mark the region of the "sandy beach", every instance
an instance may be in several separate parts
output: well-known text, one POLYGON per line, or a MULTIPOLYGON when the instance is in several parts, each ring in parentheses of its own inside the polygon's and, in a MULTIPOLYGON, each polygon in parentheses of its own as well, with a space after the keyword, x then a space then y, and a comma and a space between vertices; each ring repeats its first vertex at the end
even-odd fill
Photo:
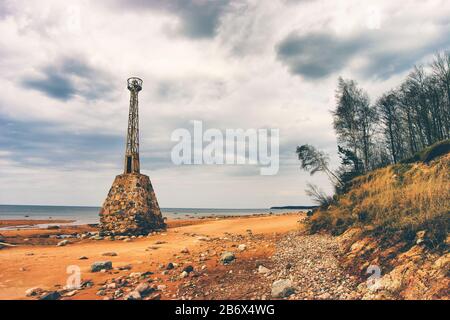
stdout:
MULTIPOLYGON (((113 240, 69 239, 66 245, 59 247, 55 245, 62 240, 55 235, 96 231, 93 226, 72 226, 54 230, 40 229, 2 231, 0 241, 16 244, 12 247, 3 247, 0 251, 0 299, 31 299, 24 294, 28 289, 37 287, 46 290, 60 290, 65 286, 68 278, 67 267, 72 266, 79 266, 82 280, 90 285, 61 299, 104 299, 106 295, 98 294, 113 279, 142 275, 155 286, 162 286, 159 295, 152 297, 158 299, 179 299, 186 279, 180 279, 179 275, 186 266, 191 266, 195 272, 190 273, 188 277, 200 277, 212 282, 216 281, 212 275, 220 276, 228 273, 235 268, 245 268, 245 264, 260 259, 268 259, 274 250, 274 239, 299 228, 299 219, 304 216, 300 212, 291 214, 250 217, 236 217, 224 219, 186 220, 169 221, 167 231, 144 237, 125 240, 113 240), (91 272, 90 267, 95 261, 111 260, 113 268, 105 272, 91 272), (236 258, 234 266, 225 266, 220 263, 220 257, 226 251, 233 252, 236 258), (170 263, 175 264, 174 269, 165 267, 170 263), (103 256, 108 252, 113 252, 114 256, 103 256), (245 249, 237 248, 244 243, 245 249), (80 261, 80 257, 87 258, 80 261)), ((228 298, 242 298, 241 294, 229 292, 228 298)))

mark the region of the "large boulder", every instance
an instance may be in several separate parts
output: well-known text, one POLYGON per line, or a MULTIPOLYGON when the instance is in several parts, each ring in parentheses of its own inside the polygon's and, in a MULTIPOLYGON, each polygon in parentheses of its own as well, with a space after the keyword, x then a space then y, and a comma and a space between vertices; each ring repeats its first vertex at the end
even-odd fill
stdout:
POLYGON ((142 283, 141 283, 136 287, 134 291, 138 292, 142 298, 143 295, 144 296, 145 296, 154 291, 154 290, 148 283, 144 282, 142 283))
POLYGON ((141 300, 142 298, 142 297, 140 293, 136 291, 133 291, 131 292, 124 297, 125 300, 141 300))
POLYGON ((287 279, 281 279, 274 282, 273 281, 271 294, 273 298, 284 298, 289 296, 295 292, 295 290, 293 286, 292 281, 287 279))
POLYGON ((225 265, 229 264, 235 260, 236 259, 234 254, 231 252, 225 252, 221 255, 220 262, 225 265))
POLYGON ((91 266, 91 272, 98 272, 102 270, 108 270, 112 269, 112 262, 110 261, 97 261, 99 262, 94 262, 91 266))

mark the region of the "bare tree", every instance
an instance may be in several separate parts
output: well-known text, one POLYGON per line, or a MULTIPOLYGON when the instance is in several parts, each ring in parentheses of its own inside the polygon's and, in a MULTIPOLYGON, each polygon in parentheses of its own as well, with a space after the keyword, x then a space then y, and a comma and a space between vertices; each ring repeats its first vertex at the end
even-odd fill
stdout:
POLYGON ((305 192, 313 201, 313 202, 320 206, 325 208, 332 204, 333 202, 333 197, 328 195, 321 190, 318 186, 310 183, 307 183, 307 189, 306 187, 305 192))
POLYGON ((306 144, 301 146, 298 146, 296 151, 298 158, 301 162, 301 168, 307 171, 312 175, 318 172, 324 172, 328 177, 333 184, 334 185, 342 184, 342 183, 338 176, 329 169, 329 156, 323 152, 317 149, 313 146, 306 144))

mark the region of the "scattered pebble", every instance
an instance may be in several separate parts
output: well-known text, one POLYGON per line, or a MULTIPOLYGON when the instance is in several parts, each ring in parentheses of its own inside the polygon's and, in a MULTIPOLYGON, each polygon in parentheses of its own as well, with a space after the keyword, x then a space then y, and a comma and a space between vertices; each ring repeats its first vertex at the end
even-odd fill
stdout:
POLYGON ((68 240, 67 240, 63 240, 59 242, 58 241, 57 246, 65 246, 70 243, 69 242, 68 240))
POLYGON ((117 253, 115 252, 106 252, 102 253, 102 256, 117 256, 117 253))

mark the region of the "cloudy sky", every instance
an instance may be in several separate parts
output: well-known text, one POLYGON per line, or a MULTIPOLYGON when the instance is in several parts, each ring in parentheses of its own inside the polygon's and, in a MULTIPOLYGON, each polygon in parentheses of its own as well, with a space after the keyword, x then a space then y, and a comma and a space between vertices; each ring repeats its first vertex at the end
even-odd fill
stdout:
POLYGON ((336 144, 329 111, 334 106, 334 93, 338 76, 355 79, 375 98, 385 90, 398 85, 415 63, 428 62, 435 52, 450 48, 450 2, 443 0, 418 1, 252 0, 177 0, 43 1, 0 0, 0 204, 101 205, 114 178, 122 169, 129 94, 125 82, 130 75, 137 75, 145 81, 140 96, 141 146, 142 172, 151 176, 161 207, 202 207, 249 208, 311 203, 304 193, 306 181, 316 182, 326 190, 331 190, 324 176, 311 176, 299 170, 294 147, 304 143, 314 144, 330 153, 336 165, 336 144), (260 176, 258 166, 174 166, 170 159, 170 152, 175 143, 170 140, 171 132, 178 128, 192 128, 191 120, 202 120, 206 128, 280 128, 280 172, 274 176, 260 176))

